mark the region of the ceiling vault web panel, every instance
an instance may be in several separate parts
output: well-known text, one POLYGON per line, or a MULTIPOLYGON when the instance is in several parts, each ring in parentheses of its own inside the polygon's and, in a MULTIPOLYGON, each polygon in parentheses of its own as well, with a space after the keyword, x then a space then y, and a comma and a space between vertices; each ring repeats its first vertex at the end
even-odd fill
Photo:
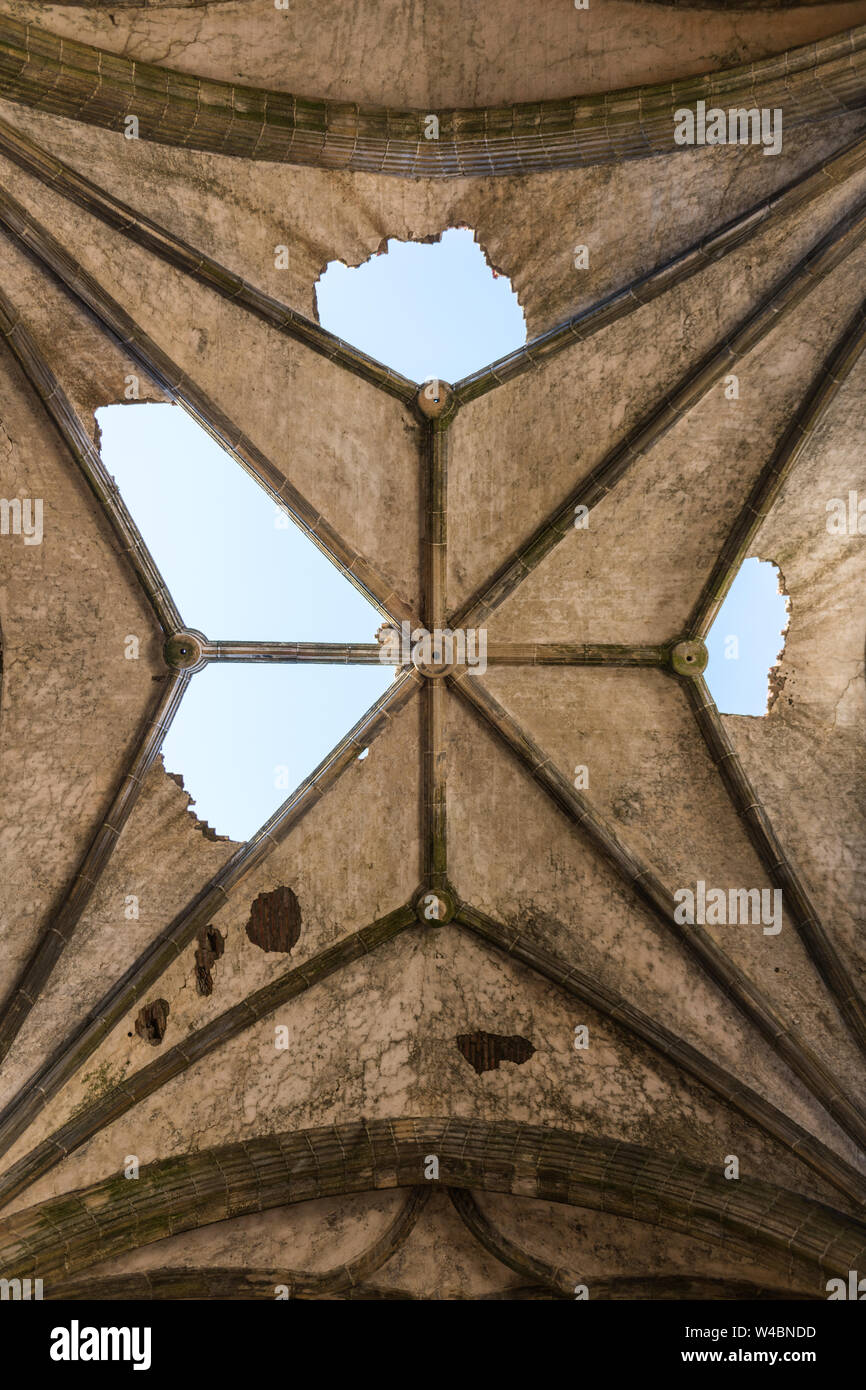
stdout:
MULTIPOLYGON (((741 747, 706 685, 707 638, 744 560, 753 554, 818 451, 837 450, 853 505, 866 480, 845 428, 866 341, 862 272, 866 234, 866 24, 732 65, 574 97, 432 110, 298 95, 141 61, 27 22, 0 2, 0 100, 49 116, 27 128, 0 118, 0 237, 43 292, 32 296, 11 270, 0 281, 0 492, 44 486, 48 522, 42 555, 0 536, 1 745, 8 764, 32 639, 62 582, 41 556, 79 553, 75 519, 53 508, 36 441, 5 408, 7 378, 26 398, 101 528, 85 563, 112 583, 109 553, 122 565, 162 645, 144 705, 120 654, 105 688, 135 733, 127 748, 104 748, 99 809, 69 843, 85 845, 59 893, 42 892, 38 921, 2 917, 17 963, 0 1014, 0 1276, 44 1279, 48 1299, 274 1298, 425 1298, 571 1298, 582 1267, 568 1210, 629 1225, 638 1262, 601 1267, 592 1298, 823 1298, 828 1280, 866 1263, 866 1002, 858 954, 764 802, 760 744, 741 747), (792 140, 814 141, 814 155, 728 152, 739 212, 705 215, 695 236, 652 239, 618 276, 618 206, 592 255, 612 261, 611 290, 585 295, 575 263, 555 295, 570 311, 519 348, 456 381, 415 382, 325 328, 273 289, 265 191, 276 165, 305 166, 310 245, 350 244, 367 180, 382 184, 382 250, 410 178, 507 221, 501 178, 518 217, 563 221, 563 238, 580 241, 580 218, 558 182, 636 161, 646 189, 711 179, 674 140, 676 110, 697 104, 780 109, 792 140), (177 605, 100 454, 98 430, 74 383, 77 318, 160 399, 181 404, 382 615, 376 642, 271 641, 197 630, 177 605), (176 831, 155 811, 167 781, 159 754, 186 691, 206 667, 244 664, 394 666, 393 683, 248 842, 205 856, 192 818, 176 831), (711 843, 746 891, 759 870, 785 902, 781 948, 756 925, 710 927, 677 914, 684 847, 711 843), (178 233, 178 201, 195 202, 198 151, 251 171, 262 198, 242 213, 262 246, 260 276, 227 255, 218 223, 193 238, 178 233), (609 700, 642 712, 658 775, 618 801, 573 778, 590 725, 606 769, 627 767, 609 700), (630 502, 659 508, 642 468, 704 518, 698 572, 657 509, 657 573, 649 572, 627 531, 630 502), (586 633, 592 594, 574 519, 582 509, 599 535, 620 627, 586 633), (772 428, 733 451, 723 385, 760 390, 772 428), (137 140, 165 147, 166 200, 128 195, 137 140), (254 1212, 264 1222, 299 1221, 295 1258, 274 1262, 238 1224, 254 1212), (666 629, 648 640, 631 616, 668 569, 679 585, 666 629), (339 1202, 353 1254, 323 1262, 315 1229, 325 1201, 339 1202), (555 1260, 530 1248, 501 1214, 529 1201, 542 1217, 555 1260), (147 928, 123 941, 122 884, 147 884, 147 928), (375 1235, 350 1204, 393 1188, 406 1189, 375 1235), (272 898, 297 912, 292 941, 256 939, 272 898), (527 875, 512 847, 530 822, 545 859, 527 875), (571 442, 562 401, 569 391, 598 427, 571 442), (284 1083, 273 1030, 296 1028, 295 1073, 284 1083), (586 1017, 601 1060, 592 1071, 570 1036, 586 1017), (740 1135, 745 1171, 730 1183, 720 1160, 740 1135), (138 1131, 146 1157, 135 1185, 122 1175, 138 1131), (667 853, 640 804, 649 796, 673 843, 667 853), (483 799, 493 762, 514 800, 483 799), (87 157, 88 126, 103 130, 98 177, 87 157), (168 894, 153 846, 170 844, 173 880, 168 894), (684 756, 695 762, 689 785, 664 785, 684 756), (543 497, 526 495, 545 456, 551 472, 543 497), (653 1268, 650 1242, 663 1239, 671 1263, 653 1268), (218 1254, 227 1229, 240 1232, 229 1263, 218 1254), (643 1085, 656 1087, 651 1119, 639 1110, 643 1085), (678 719, 694 741, 685 753, 671 738, 678 719), (617 972, 621 951, 654 968, 617 972), (593 1104, 574 1102, 584 1067, 593 1104), (93 968, 107 932, 111 967, 93 968), (700 1108, 687 1152, 675 1145, 700 1108), (186 1235, 201 1253, 175 1263, 186 1235), (724 932, 755 932, 746 950, 724 932), (715 1241, 718 1265, 695 1252, 715 1241)), ((768 728, 840 736, 817 705, 798 702, 795 676, 764 718, 768 728)), ((840 624, 866 635, 866 611, 823 599, 824 632, 805 634, 829 663, 840 624)), ((863 592, 857 525, 839 549, 839 585, 863 592)), ((864 667, 854 675, 859 723, 842 731, 863 778, 864 667)), ((73 716, 57 719, 57 761, 72 767, 73 716)), ((670 35, 683 6, 651 6, 670 35)), ((109 638, 105 615, 68 626, 109 638)), ((824 496, 814 500, 814 527, 824 533, 824 496)), ((847 907, 862 933, 866 898, 847 907)))

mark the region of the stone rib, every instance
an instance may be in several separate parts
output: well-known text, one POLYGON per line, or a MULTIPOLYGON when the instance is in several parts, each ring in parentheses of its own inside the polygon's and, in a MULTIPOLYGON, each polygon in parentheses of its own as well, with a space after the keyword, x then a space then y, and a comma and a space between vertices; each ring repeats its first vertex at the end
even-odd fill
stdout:
POLYGON ((0 1222, 0 1277, 43 1277, 50 1297, 50 1285, 129 1249, 217 1221, 321 1197, 420 1185, 427 1154, 438 1156, 441 1184, 529 1197, 618 1215, 713 1241, 725 1248, 754 1254, 755 1245, 778 1260, 804 1262, 819 1290, 828 1275, 847 1277, 848 1270, 866 1267, 866 1225, 861 1221, 769 1183, 746 1177, 730 1184, 721 1174, 680 1157, 600 1136, 520 1124, 472 1119, 410 1117, 370 1120, 270 1135, 168 1159, 143 1167, 135 1184, 119 1175, 9 1215, 0 1222))
MULTIPOLYGON (((443 417, 427 419, 422 428, 422 467, 425 525, 423 552, 424 584, 424 607, 427 629, 432 632, 446 627, 447 545, 447 500, 450 430, 453 410, 449 409, 443 417)), ((421 810, 422 880, 426 886, 442 889, 447 885, 447 756, 444 740, 446 694, 440 678, 426 680, 423 698, 421 761, 421 810)))
POLYGON ((319 642, 209 641, 203 646, 202 655, 207 662, 318 664, 345 664, 380 665, 382 649, 378 643, 323 643, 319 642))
POLYGON ((490 642, 487 647, 487 661, 489 665, 530 665, 640 667, 653 668, 669 665, 669 649, 665 646, 647 646, 636 644, 505 642, 490 642))
POLYGON ((122 57, 0 15, 0 93, 5 99, 119 132, 130 113, 139 116, 141 137, 164 144, 255 159, 412 177, 438 178, 511 174, 578 167, 675 152, 674 111, 701 98, 712 104, 782 107, 786 129, 859 111, 866 103, 866 26, 725 71, 607 93, 508 106, 438 111, 439 139, 425 139, 426 112, 302 98, 287 93, 209 79, 122 57))
POLYGON ((426 627, 431 631, 446 626, 447 538, 447 488, 450 447, 449 419, 445 422, 430 419, 424 426, 423 451, 425 506, 426 519, 424 541, 425 606, 426 627))
POLYGON ((421 872, 423 885, 442 890, 447 887, 447 758, 444 735, 446 691, 442 679, 426 680, 423 692, 422 759, 422 804, 421 809, 422 857, 421 872))
POLYGON ((462 1222, 478 1243, 498 1260, 517 1273, 528 1278, 532 1285, 541 1285, 563 1294, 573 1294, 575 1279, 575 1271, 553 1266, 548 1262, 530 1254, 497 1230, 485 1213, 481 1210, 473 1193, 465 1188, 451 1187, 449 1191, 449 1197, 462 1222))

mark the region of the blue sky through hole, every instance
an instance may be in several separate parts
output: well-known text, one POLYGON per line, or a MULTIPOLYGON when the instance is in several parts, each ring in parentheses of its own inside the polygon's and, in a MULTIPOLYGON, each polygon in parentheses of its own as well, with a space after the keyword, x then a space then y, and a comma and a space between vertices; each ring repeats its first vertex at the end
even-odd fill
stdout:
MULTIPOLYGON (((99 410, 103 455, 187 623, 213 639, 372 641, 382 618, 247 475, 182 409, 169 405, 117 405, 99 410)), ((245 840, 261 825, 387 687, 393 677, 392 667, 298 666, 212 665, 193 678, 164 745, 165 767, 182 775, 198 816, 234 839, 245 840)), ((388 242, 388 252, 355 269, 333 262, 317 285, 317 308, 324 327, 416 381, 437 377, 453 382, 523 344, 526 324, 508 279, 494 277, 469 229, 449 229, 436 244, 388 242)), ((766 707, 767 671, 780 647, 785 615, 772 566, 746 561, 710 634, 707 680, 721 710, 761 715, 766 707), (739 637, 739 658, 725 658, 725 636, 739 637)))
MULTIPOLYGON (((188 625, 215 639, 372 641, 382 620, 377 612, 229 456, 181 408, 170 405, 111 406, 98 412, 103 455, 188 625)), ((167 770, 180 773, 196 803, 195 813, 221 833, 243 841, 255 831, 387 687, 394 675, 391 667, 212 665, 194 675, 162 748, 167 770)))
POLYGON ((388 241, 388 251, 353 269, 333 261, 317 285, 317 309, 323 326, 418 383, 436 377, 453 383, 526 342, 525 320, 508 278, 494 276, 469 228, 448 228, 436 244, 388 241))
POLYGON ((785 596, 778 591, 778 571, 772 563, 751 558, 744 561, 719 612, 707 639, 709 658, 705 679, 717 706, 722 713, 761 715, 766 714, 768 694, 768 674, 783 646, 783 632, 787 625, 788 616, 785 596))
MULTIPOLYGON (((102 453, 187 623, 213 639, 373 641, 382 618, 226 453, 183 410, 173 405, 115 405, 98 411, 102 453)), ((235 840, 250 837, 394 679, 392 667, 212 665, 194 676, 163 747, 165 766, 180 775, 196 803, 195 814, 235 840)), ((390 243, 390 252, 354 270, 334 262, 319 282, 319 315, 324 326, 415 380, 436 376, 453 381, 525 342, 524 319, 507 280, 494 278, 469 230, 451 230, 437 243, 425 245, 390 243)))

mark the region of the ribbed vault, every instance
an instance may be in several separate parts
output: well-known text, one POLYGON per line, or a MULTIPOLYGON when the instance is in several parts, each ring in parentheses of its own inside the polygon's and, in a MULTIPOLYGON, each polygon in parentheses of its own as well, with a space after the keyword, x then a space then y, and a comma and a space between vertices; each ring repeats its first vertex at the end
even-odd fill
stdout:
MULTIPOLYGON (((1 541, 3 794, 9 813, 0 1042, 0 1274, 44 1277, 49 1298, 257 1298, 366 1298, 569 1298, 589 1267, 592 1298, 813 1297, 866 1259, 866 1025, 862 776, 865 624, 862 544, 827 534, 823 500, 865 487, 862 415, 866 336, 866 30, 851 16, 799 46, 625 90, 439 110, 440 139, 425 140, 423 110, 301 96, 127 56, 33 24, 18 4, 0 6, 0 310, 4 487, 46 497, 47 537, 38 552, 1 541), (399 651, 392 686, 246 845, 204 838, 162 768, 159 749, 190 681, 210 662, 379 663, 379 643, 259 642, 189 628, 100 457, 93 410, 121 396, 131 373, 140 399, 172 401, 190 412, 380 611, 386 629, 484 631, 487 668, 399 651), (515 261, 533 335, 525 347, 458 383, 414 383, 324 330, 306 310, 323 260, 362 258, 397 225, 424 235, 470 218, 506 275, 515 261), (781 698, 763 722, 720 715, 704 682, 705 639, 744 557, 781 553, 794 607, 781 698), (697 99, 782 107, 791 142, 781 155, 674 147, 672 111, 697 99), (677 922, 674 892, 699 880, 782 892, 783 930, 677 922), (301 929, 288 960, 258 950, 246 930, 254 901, 280 888, 299 902, 301 929), (274 206, 294 190, 308 224, 284 290, 273 270, 274 206), (648 218, 659 188, 686 212, 620 230, 615 196, 629 187, 648 218), (478 1035, 529 1044, 495 1066, 471 1067, 457 1040, 478 1035), (195 955, 215 927, 226 943, 211 994, 195 990, 195 955), (315 1224, 326 1200, 345 1237, 344 1257, 324 1261, 315 1224), (594 269, 584 283, 569 258, 585 200, 594 269), (148 1044, 136 1020, 155 999, 169 1003, 164 1039, 148 1044), (606 1220, 623 1229, 621 1251, 597 1267, 606 1220), (293 1258, 277 1256, 266 1231, 283 1219, 293 1258), (400 1188, 387 1220, 363 1202, 400 1188), (132 108, 140 119, 140 148, 120 133, 132 108), (142 638, 138 661, 122 659, 128 632, 142 638), (217 1252, 231 1226, 232 1262, 217 1252)), ((646 5, 675 31, 681 7, 646 5)))

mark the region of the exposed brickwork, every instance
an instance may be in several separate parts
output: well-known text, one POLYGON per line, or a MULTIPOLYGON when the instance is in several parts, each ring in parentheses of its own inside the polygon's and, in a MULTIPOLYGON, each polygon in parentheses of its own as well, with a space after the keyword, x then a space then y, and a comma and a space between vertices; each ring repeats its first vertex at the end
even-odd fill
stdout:
POLYGON ((164 1038, 170 1007, 168 1001, 160 998, 142 1007, 136 1019, 135 1026, 136 1033, 146 1041, 154 1045, 159 1045, 164 1038))
POLYGON ((527 1062, 536 1050, 529 1040, 519 1035, 501 1035, 480 1031, 458 1035, 456 1041, 458 1049, 478 1074, 487 1071, 497 1069, 502 1061, 508 1061, 520 1064, 527 1062))
POLYGON ((252 942, 266 951, 289 952, 298 940, 301 928, 301 912, 297 897, 289 887, 279 887, 271 892, 260 894, 251 905, 251 915, 246 927, 247 935, 252 942))
POLYGON ((224 953, 225 946, 222 934, 216 927, 208 926, 199 933, 198 944, 195 954, 195 972, 198 994, 209 996, 213 991, 213 980, 211 967, 224 953))

